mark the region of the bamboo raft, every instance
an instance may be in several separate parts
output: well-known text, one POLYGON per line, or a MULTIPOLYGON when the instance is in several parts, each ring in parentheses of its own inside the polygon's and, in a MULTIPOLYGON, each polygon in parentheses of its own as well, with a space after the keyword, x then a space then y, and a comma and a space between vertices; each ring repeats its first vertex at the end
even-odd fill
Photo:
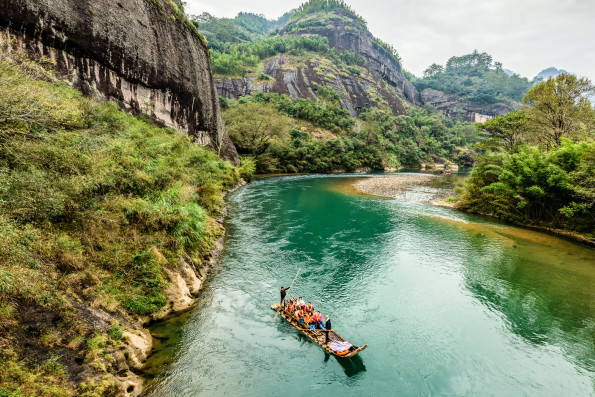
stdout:
MULTIPOLYGON (((367 344, 356 349, 344 355, 339 355, 334 351, 329 348, 329 344, 326 344, 326 333, 321 330, 312 330, 304 328, 294 318, 290 316, 284 311, 278 311, 278 314, 311 339, 311 340, 319 345, 330 354, 340 358, 351 358, 368 347, 367 344)), ((329 331, 329 340, 332 341, 334 340, 342 342, 347 340, 333 330, 329 331)), ((278 304, 274 304, 270 308, 277 312, 278 304)))

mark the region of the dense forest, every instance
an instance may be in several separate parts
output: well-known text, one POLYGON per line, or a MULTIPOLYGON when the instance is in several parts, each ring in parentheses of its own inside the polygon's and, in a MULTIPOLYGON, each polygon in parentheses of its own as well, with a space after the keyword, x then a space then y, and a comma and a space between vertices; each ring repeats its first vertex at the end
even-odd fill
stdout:
POLYGON ((449 158, 456 162, 467 146, 477 139, 473 124, 455 120, 438 113, 430 108, 411 108, 407 115, 393 116, 390 110, 382 107, 365 109, 358 118, 352 118, 347 111, 340 108, 335 98, 318 101, 298 98, 293 100, 285 95, 259 93, 236 101, 224 101, 224 118, 232 140, 245 160, 255 164, 257 173, 288 172, 327 172, 339 170, 352 171, 363 168, 380 169, 404 166, 419 166, 422 161, 433 162, 432 154, 449 158), (318 139, 308 132, 321 128, 330 132, 322 139, 318 139))
POLYGON ((470 101, 482 105, 488 105, 496 103, 505 103, 511 108, 517 108, 516 102, 522 102, 524 94, 534 85, 536 81, 531 81, 516 74, 509 75, 505 73, 501 62, 494 62, 492 56, 486 53, 479 53, 477 50, 470 54, 451 57, 445 66, 433 64, 425 70, 422 78, 413 79, 414 84, 420 92, 428 88, 458 95, 464 101, 470 101))
POLYGON ((252 13, 240 12, 234 19, 226 18, 218 18, 206 12, 199 15, 192 15, 189 19, 194 26, 208 39, 208 49, 222 50, 227 42, 236 44, 260 40, 268 35, 272 31, 277 28, 285 25, 289 19, 291 14, 287 13, 275 21, 266 19, 263 15, 257 15, 252 13))
POLYGON ((298 55, 307 52, 326 54, 330 52, 327 38, 316 36, 311 37, 301 36, 274 36, 259 41, 242 43, 241 44, 227 43, 223 44, 221 50, 212 50, 211 55, 212 69, 215 74, 229 76, 242 76, 246 73, 254 73, 262 69, 260 62, 268 58, 281 54, 287 54, 298 55))
POLYGON ((531 88, 524 97, 524 110, 502 115, 477 126, 482 137, 481 145, 486 151, 479 157, 477 166, 465 187, 460 193, 459 207, 471 211, 485 213, 514 222, 575 230, 593 237, 595 229, 595 112, 589 98, 595 96, 595 88, 588 79, 569 74, 559 74, 531 88))

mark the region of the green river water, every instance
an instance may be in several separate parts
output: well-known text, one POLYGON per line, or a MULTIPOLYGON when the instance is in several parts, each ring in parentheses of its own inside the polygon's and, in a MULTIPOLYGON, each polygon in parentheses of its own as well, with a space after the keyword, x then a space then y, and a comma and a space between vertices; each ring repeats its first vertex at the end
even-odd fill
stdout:
POLYGON ((554 236, 439 207, 413 202, 389 200, 355 194, 351 186, 355 178, 345 175, 306 175, 259 179, 229 196, 228 236, 223 260, 211 273, 194 307, 184 314, 152 326, 152 333, 168 333, 169 339, 155 340, 155 351, 146 365, 147 396, 455 396, 595 396, 595 250, 554 236), (279 300, 279 286, 289 286, 299 267, 301 272, 290 294, 302 296, 324 314, 330 314, 334 328, 355 345, 370 344, 367 349, 353 359, 332 358, 269 308, 279 300))

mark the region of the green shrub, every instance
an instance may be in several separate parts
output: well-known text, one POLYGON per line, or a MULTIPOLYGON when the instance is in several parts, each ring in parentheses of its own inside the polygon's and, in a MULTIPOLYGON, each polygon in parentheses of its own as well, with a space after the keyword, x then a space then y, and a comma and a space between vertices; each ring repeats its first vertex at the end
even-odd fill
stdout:
POLYGON ((560 148, 550 151, 542 152, 536 147, 521 147, 517 153, 493 153, 482 156, 467 183, 461 197, 460 205, 472 211, 487 213, 509 221, 525 223, 542 223, 582 231, 592 231, 595 225, 592 216, 595 196, 593 172, 595 168, 595 143, 591 141, 575 143, 565 139, 560 148))
POLYGON ((256 78, 259 80, 270 81, 274 81, 275 79, 271 76, 267 74, 263 73, 259 73, 258 77, 256 78))
POLYGON ((260 61, 280 54, 300 54, 306 52, 326 53, 329 51, 328 40, 326 37, 313 36, 311 37, 299 36, 276 36, 255 42, 251 42, 239 44, 226 43, 223 49, 219 50, 213 50, 211 53, 212 69, 215 74, 226 75, 241 75, 246 72, 253 71, 258 65, 260 61))
POLYGON ((253 157, 245 156, 247 157, 242 157, 241 161, 241 165, 240 170, 239 168, 241 178, 248 182, 250 182, 253 180, 253 176, 256 170, 256 163, 253 157))
POLYGON ((362 73, 361 70, 355 67, 349 66, 346 67, 346 68, 351 74, 359 76, 362 73))
POLYGON ((112 339, 118 341, 116 340, 121 340, 122 338, 123 333, 121 328, 117 325, 113 326, 108 330, 108 336, 112 339))

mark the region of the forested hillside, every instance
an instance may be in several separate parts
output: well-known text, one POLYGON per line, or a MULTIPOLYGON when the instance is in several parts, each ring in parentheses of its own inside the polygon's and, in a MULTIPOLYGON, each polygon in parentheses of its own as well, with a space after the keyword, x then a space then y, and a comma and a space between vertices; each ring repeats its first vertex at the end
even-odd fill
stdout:
POLYGON ((431 107, 423 109, 413 86, 405 77, 401 65, 402 61, 396 49, 368 32, 366 20, 341 0, 311 0, 274 21, 242 12, 234 19, 219 19, 206 15, 193 19, 208 39, 211 50, 212 66, 224 111, 224 118, 233 141, 247 162, 254 161, 257 172, 314 172, 349 171, 360 169, 391 169, 403 166, 432 165, 436 157, 445 157, 454 162, 469 161, 467 146, 475 141, 473 124, 439 114, 431 107))
POLYGON ((559 74, 531 88, 524 98, 524 109, 494 118, 478 126, 483 137, 481 144, 486 150, 479 160, 476 168, 461 194, 460 208, 492 215, 507 220, 526 224, 574 230, 582 233, 593 241, 595 226, 595 111, 589 99, 595 96, 595 86, 587 79, 568 74, 559 74))
POLYGON ((500 62, 494 62, 491 54, 475 52, 461 56, 452 56, 445 65, 433 64, 424 71, 423 77, 415 80, 414 84, 419 91, 430 89, 441 91, 458 96, 461 101, 468 101, 485 107, 498 103, 504 104, 514 110, 522 100, 525 93, 533 86, 534 82, 515 74, 510 75, 505 72, 500 62))
POLYGON ((117 390, 126 390, 136 397, 142 388, 139 378, 128 370, 127 359, 135 361, 135 350, 127 350, 128 337, 138 333, 140 317, 170 312, 167 292, 181 257, 187 258, 193 266, 199 266, 222 231, 213 218, 221 211, 223 192, 239 183, 240 171, 219 157, 214 150, 196 145, 186 133, 153 125, 148 117, 136 118, 119 110, 116 102, 101 103, 85 96, 53 75, 51 61, 46 59, 42 68, 22 54, 0 52, 0 265, 0 396, 87 396, 120 395, 117 390))
POLYGON ((199 15, 194 15, 190 16, 190 21, 206 36, 208 43, 208 48, 220 51, 224 50, 226 43, 241 43, 255 41, 267 36, 273 31, 285 25, 290 17, 290 13, 285 14, 277 20, 268 20, 264 16, 245 12, 240 12, 234 19, 226 18, 218 18, 205 12, 199 15))

